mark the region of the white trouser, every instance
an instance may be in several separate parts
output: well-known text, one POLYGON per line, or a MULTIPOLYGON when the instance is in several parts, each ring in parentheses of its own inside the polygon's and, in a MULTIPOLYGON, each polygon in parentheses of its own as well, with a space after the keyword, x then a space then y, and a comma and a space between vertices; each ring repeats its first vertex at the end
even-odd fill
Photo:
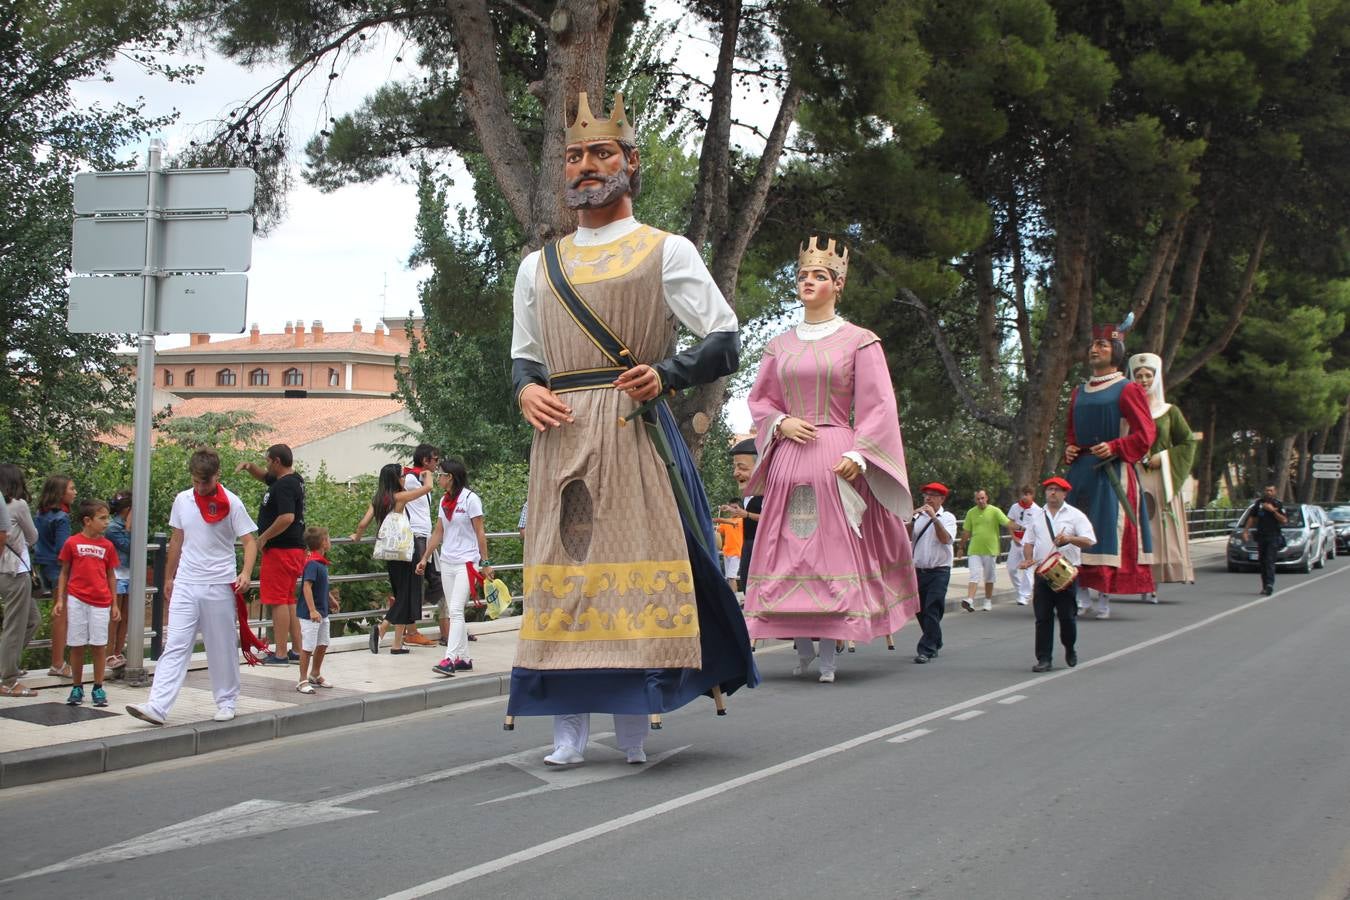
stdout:
MULTIPOLYGON (((554 749, 571 749, 583 755, 589 738, 590 713, 574 714, 558 715, 554 717, 554 749)), ((650 719, 647 715, 625 714, 615 714, 613 718, 617 745, 620 750, 642 749, 650 726, 650 719)))
POLYGON ((447 642, 446 657, 452 660, 461 659, 469 659, 465 609, 470 591, 470 579, 464 562, 452 563, 441 560, 441 577, 450 626, 447 642))
MULTIPOLYGON (((835 673, 836 668, 836 643, 834 639, 824 638, 819 641, 819 670, 821 674, 835 673)), ((811 638, 794 638, 794 645, 797 653, 804 667, 813 657, 817 655, 811 638)))
POLYGON ((1030 601, 1033 593, 1034 583, 1034 574, 1032 568, 1020 568, 1024 558, 1023 544, 1014 542, 1011 547, 1007 562, 1007 570, 1018 597, 1019 602, 1025 603, 1030 601))
POLYGON ((1080 584, 1077 587, 1077 604, 1080 610, 1086 610, 1095 606, 1098 611, 1109 613, 1109 595, 1099 591, 1094 593, 1089 589, 1080 584))
POLYGON ((197 633, 201 633, 207 654, 208 669, 215 703, 219 709, 234 709, 240 692, 238 642, 234 592, 231 584, 193 584, 175 583, 170 603, 164 647, 156 666, 148 704, 149 709, 162 719, 167 717, 187 676, 190 657, 197 633))

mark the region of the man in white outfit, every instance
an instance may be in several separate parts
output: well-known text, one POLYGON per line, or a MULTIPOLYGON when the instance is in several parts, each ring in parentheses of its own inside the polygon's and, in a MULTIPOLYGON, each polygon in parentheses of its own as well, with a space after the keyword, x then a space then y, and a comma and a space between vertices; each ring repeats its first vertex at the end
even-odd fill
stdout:
POLYGON ((1008 508, 1006 515, 1010 521, 1011 545, 1007 560, 1007 567, 1010 578, 1017 593, 1017 605, 1026 605, 1032 600, 1034 581, 1034 575, 1030 570, 1022 567, 1023 557, 1023 540, 1030 523, 1040 514, 1041 508, 1035 501, 1035 490, 1029 485, 1024 485, 1019 492, 1020 499, 1008 508))
POLYGON ((147 703, 127 706, 128 714, 154 725, 163 725, 186 678, 188 664, 197 633, 201 633, 207 654, 208 669, 217 710, 214 721, 232 721, 240 689, 235 594, 246 588, 257 557, 256 526, 239 497, 219 483, 220 459, 214 450, 203 448, 192 454, 189 466, 193 487, 176 495, 170 512, 171 535, 163 589, 168 611, 167 635, 147 703), (235 543, 239 538, 244 548, 242 566, 236 568, 235 543))

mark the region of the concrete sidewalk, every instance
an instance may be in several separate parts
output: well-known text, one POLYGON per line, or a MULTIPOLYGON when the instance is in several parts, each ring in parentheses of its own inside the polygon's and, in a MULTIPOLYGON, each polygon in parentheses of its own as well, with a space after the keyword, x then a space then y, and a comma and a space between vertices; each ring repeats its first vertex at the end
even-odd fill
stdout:
MULTIPOLYGON (((125 768, 324 729, 412 713, 460 702, 507 694, 520 617, 469 624, 477 640, 469 646, 475 669, 447 679, 431 670, 445 653, 441 646, 411 648, 409 655, 389 655, 387 637, 378 655, 369 654, 366 634, 334 639, 322 671, 333 687, 308 696, 296 692, 297 667, 242 667, 237 719, 224 724, 210 721, 215 712, 203 655, 194 656, 193 668, 165 727, 153 727, 124 713, 126 705, 146 701, 150 687, 130 687, 119 681, 106 682, 110 705, 105 709, 65 706, 70 683, 44 676, 23 679, 40 694, 36 698, 0 700, 0 788, 125 768)), ((959 602, 967 596, 966 569, 955 569, 947 597, 948 626, 963 616, 959 602)), ((1015 599, 1005 565, 999 564, 994 597, 995 606, 1012 606, 1015 599)), ((911 654, 919 629, 908 625, 897 638, 897 652, 911 654)), ((1193 542, 1193 552, 1199 559, 1223 552, 1222 540, 1193 542)), ((435 627, 423 632, 436 638, 435 627)))

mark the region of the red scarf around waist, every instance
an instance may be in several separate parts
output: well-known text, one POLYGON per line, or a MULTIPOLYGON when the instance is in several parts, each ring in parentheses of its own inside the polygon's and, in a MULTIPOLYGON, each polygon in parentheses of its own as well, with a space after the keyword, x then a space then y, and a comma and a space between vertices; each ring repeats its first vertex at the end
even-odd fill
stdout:
POLYGON ((193 497, 204 520, 208 523, 214 524, 222 520, 230 513, 230 502, 223 486, 217 483, 213 494, 203 495, 194 489, 193 497))

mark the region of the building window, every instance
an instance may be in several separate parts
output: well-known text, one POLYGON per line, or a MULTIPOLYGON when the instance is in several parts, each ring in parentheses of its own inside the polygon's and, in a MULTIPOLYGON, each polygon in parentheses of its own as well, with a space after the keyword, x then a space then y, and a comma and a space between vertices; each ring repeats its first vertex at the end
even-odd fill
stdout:
POLYGON ((331 387, 338 387, 340 383, 339 372, 333 368, 328 368, 328 385, 331 387))
POLYGON ((303 386, 303 375, 298 368, 290 368, 285 371, 283 376, 285 386, 303 386))
POLYGON ((195 370, 190 369, 185 373, 184 382, 184 386, 193 386, 195 383, 195 370))
POLYGON ((166 386, 173 386, 173 374, 172 370, 166 369, 163 372, 163 384, 166 386))
POLYGON ((237 375, 232 369, 226 368, 218 371, 216 377, 216 382, 218 386, 235 386, 237 382, 237 375))
POLYGON ((252 386, 268 386, 270 376, 268 371, 262 368, 258 368, 251 371, 249 375, 249 384, 252 386))

